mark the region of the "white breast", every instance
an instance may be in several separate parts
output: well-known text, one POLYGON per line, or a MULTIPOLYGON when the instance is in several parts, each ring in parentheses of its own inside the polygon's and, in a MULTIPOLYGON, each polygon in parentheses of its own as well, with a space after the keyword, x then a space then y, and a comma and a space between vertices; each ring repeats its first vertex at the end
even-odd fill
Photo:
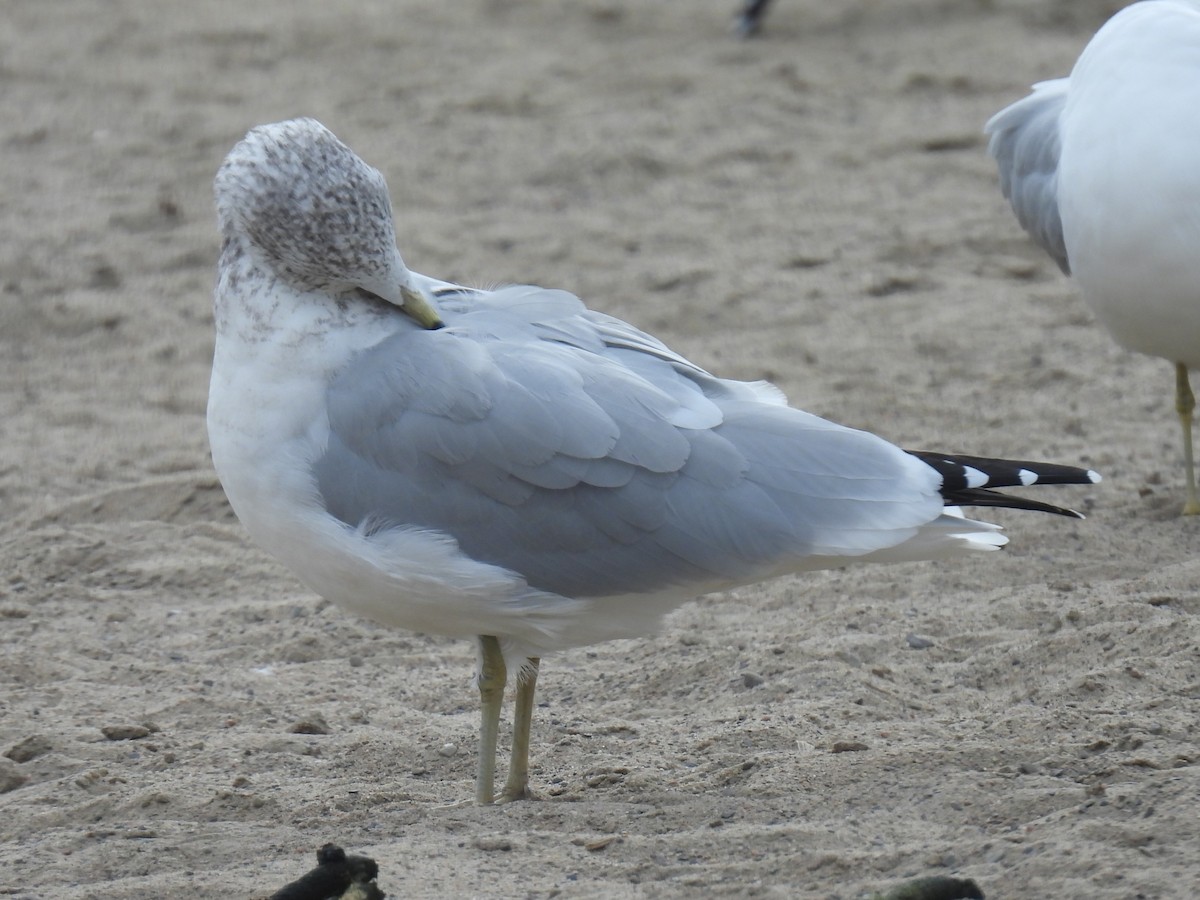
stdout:
POLYGON ((1128 9, 1095 37, 1072 72, 1067 106, 1063 114, 1062 151, 1059 172, 1059 200, 1068 258, 1087 302, 1116 340, 1127 348, 1200 367, 1200 115, 1200 11, 1186 4, 1148 4, 1128 9))

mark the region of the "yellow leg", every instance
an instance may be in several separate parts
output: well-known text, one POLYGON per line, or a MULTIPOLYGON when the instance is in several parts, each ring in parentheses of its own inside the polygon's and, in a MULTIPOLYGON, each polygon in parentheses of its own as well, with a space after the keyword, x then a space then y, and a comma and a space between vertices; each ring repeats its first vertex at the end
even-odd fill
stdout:
POLYGON ((476 786, 476 802, 481 805, 490 805, 493 801, 497 741, 500 716, 507 673, 498 638, 491 636, 479 636, 480 664, 478 682, 481 700, 481 725, 476 786))
POLYGON ((1176 395, 1176 409, 1179 416, 1183 432, 1183 443, 1186 473, 1187 497, 1183 511, 1184 515, 1200 515, 1200 499, 1197 495, 1192 436, 1192 423, 1195 398, 1189 383, 1188 369, 1183 363, 1176 363, 1177 388, 1176 395))
POLYGON ((500 799, 504 802, 527 799, 532 796, 529 790, 529 758, 531 723, 538 670, 540 662, 539 658, 529 658, 518 676, 510 767, 505 786, 500 799))

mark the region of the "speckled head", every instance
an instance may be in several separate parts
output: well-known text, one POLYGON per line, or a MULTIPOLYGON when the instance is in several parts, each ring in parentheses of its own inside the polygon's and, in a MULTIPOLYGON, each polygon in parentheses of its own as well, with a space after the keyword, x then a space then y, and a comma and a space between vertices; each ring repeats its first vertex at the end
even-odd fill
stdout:
POLYGON ((304 118, 255 127, 232 149, 217 174, 214 184, 220 229, 227 240, 242 238, 259 260, 281 278, 304 290, 327 290, 336 294, 358 286, 401 306, 400 289, 408 284, 408 272, 397 250, 389 196, 383 174, 367 164, 316 120, 304 118))

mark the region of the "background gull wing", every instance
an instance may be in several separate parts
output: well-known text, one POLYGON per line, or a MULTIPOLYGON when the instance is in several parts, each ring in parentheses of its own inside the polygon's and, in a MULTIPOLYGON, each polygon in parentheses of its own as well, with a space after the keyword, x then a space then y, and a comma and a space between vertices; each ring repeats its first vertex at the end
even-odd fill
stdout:
POLYGON ((1058 204, 1058 167, 1061 147, 1060 120, 1066 103, 1069 79, 1063 78, 1035 84, 1032 94, 998 112, 985 124, 985 132, 990 136, 988 151, 999 167, 1001 187, 1019 222, 1037 244, 1053 258, 1065 274, 1070 274, 1058 204))
POLYGON ((586 311, 576 297, 564 292, 518 287, 438 298, 447 327, 439 331, 411 330, 395 335, 360 356, 331 386, 328 395, 330 434, 326 452, 314 463, 317 488, 328 510, 348 525, 367 528, 418 527, 446 532, 470 557, 515 571, 536 589, 576 597, 641 593, 687 586, 697 593, 803 567, 805 557, 861 555, 902 542, 942 512, 938 473, 887 442, 782 405, 774 392, 713 377, 630 326, 586 311))

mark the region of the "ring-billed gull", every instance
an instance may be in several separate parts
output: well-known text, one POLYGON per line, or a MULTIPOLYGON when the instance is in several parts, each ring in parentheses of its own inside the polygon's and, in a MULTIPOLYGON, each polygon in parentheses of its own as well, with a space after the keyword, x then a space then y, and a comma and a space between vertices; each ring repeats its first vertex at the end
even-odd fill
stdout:
POLYGON ((207 417, 214 463, 232 506, 251 535, 317 592, 356 613, 414 631, 478 638, 482 720, 476 800, 492 802, 499 717, 508 668, 518 668, 512 758, 503 799, 527 797, 529 732, 539 658, 554 650, 654 632, 664 614, 688 597, 790 573, 857 562, 947 558, 1004 544, 996 526, 945 512, 946 503, 1073 512, 989 490, 995 486, 1093 482, 1099 476, 1073 467, 908 453, 879 438, 791 409, 773 386, 716 378, 628 323, 589 310, 571 293, 525 286, 480 291, 430 279, 407 269, 397 249, 385 180, 314 119, 256 127, 229 153, 214 182, 223 245, 215 294, 216 345, 207 417))
POLYGON ((1193 395, 1187 370, 1200 364, 1200 4, 1183 0, 1148 0, 1129 6, 1112 17, 1089 42, 1068 77, 1035 84, 1032 94, 999 112, 988 121, 989 151, 998 164, 1002 188, 1023 228, 1079 283, 1084 299, 1118 343, 1129 349, 1164 358, 1176 366, 1176 408, 1182 425, 1187 491, 1184 514, 1200 514, 1192 450, 1193 395))

